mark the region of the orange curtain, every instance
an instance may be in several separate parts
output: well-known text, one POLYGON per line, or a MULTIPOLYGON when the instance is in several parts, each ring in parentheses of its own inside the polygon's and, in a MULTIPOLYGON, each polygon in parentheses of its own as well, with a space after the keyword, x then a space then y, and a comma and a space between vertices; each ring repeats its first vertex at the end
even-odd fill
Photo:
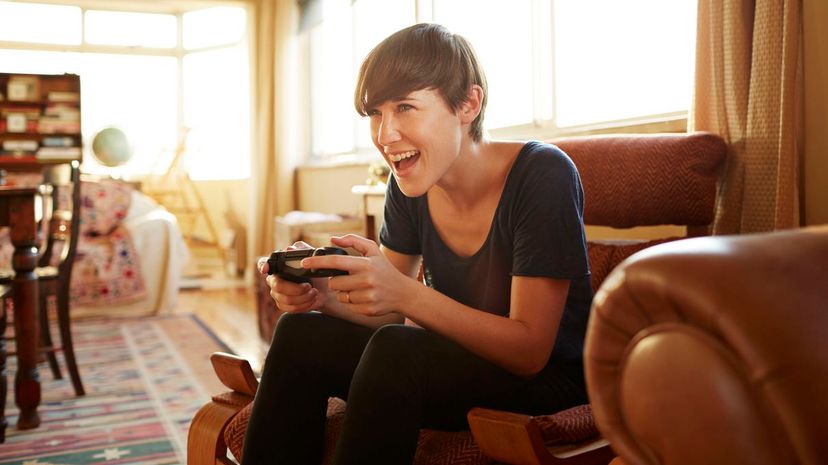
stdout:
POLYGON ((799 227, 799 167, 802 155, 802 23, 801 0, 699 0, 697 36, 695 90, 689 121, 689 130, 714 132, 724 137, 731 149, 720 180, 713 234, 747 233, 799 227))
POLYGON ((253 246, 251 252, 254 257, 268 253, 274 246, 274 218, 293 209, 294 205, 293 173, 297 162, 294 148, 296 129, 292 126, 297 119, 295 106, 292 102, 296 94, 296 73, 295 56, 298 9, 296 0, 256 0, 253 4, 255 9, 254 66, 255 105, 254 110, 255 134, 252 180, 254 184, 252 203, 253 246))

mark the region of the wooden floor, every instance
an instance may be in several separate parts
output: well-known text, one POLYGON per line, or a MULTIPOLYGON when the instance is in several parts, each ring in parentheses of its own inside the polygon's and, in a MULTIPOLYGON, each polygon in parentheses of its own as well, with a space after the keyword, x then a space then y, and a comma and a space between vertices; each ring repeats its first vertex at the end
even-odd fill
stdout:
POLYGON ((247 359, 255 370, 260 370, 267 348, 259 336, 257 325, 255 294, 252 286, 234 278, 225 278, 223 283, 215 286, 216 279, 211 279, 213 284, 207 283, 200 289, 185 289, 180 292, 177 312, 194 313, 213 331, 215 335, 237 355, 247 359))

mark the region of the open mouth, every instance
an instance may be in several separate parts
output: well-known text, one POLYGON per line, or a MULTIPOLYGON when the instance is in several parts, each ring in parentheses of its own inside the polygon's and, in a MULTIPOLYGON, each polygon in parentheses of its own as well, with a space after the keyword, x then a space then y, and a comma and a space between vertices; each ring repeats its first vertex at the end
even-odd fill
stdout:
POLYGON ((394 164, 395 171, 399 172, 404 171, 413 166, 419 158, 420 152, 415 150, 410 150, 412 151, 408 151, 395 154, 388 154, 389 160, 394 164))

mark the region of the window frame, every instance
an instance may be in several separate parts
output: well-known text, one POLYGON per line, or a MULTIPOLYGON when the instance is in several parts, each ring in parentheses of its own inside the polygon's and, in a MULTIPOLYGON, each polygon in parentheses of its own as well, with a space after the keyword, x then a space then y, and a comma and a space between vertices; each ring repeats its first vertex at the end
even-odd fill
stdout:
MULTIPOLYGON (((485 128, 490 137, 502 139, 521 140, 531 139, 540 140, 550 140, 558 138, 613 133, 639 133, 686 132, 688 125, 688 110, 599 122, 574 126, 557 126, 554 113, 556 86, 554 69, 551 76, 539 76, 543 59, 554 60, 553 56, 548 58, 537 50, 533 50, 533 86, 534 94, 544 96, 545 100, 535 98, 533 121, 526 124, 496 128, 485 128), (552 118, 548 119, 543 118, 543 113, 547 111, 544 106, 552 106, 552 118), (552 82, 551 86, 542 86, 542 82, 552 82)), ((354 124, 354 146, 352 150, 338 153, 323 154, 315 153, 313 149, 312 132, 312 114, 307 117, 309 139, 307 145, 309 149, 305 164, 310 166, 339 165, 358 163, 371 163, 379 160, 380 156, 374 147, 359 147, 358 142, 358 124, 354 124)), ((554 53, 554 0, 532 0, 532 26, 533 44, 543 41, 550 52, 554 53), (545 14, 548 14, 549 25, 541 25, 545 14)), ((433 21, 434 0, 409 0, 415 2, 415 23, 433 21)), ((304 31, 303 36, 302 47, 305 53, 310 53, 309 31, 304 31)), ((312 60, 308 60, 302 72, 309 78, 312 72, 311 65, 312 60)), ((312 89, 308 87, 305 98, 310 103, 312 89)), ((352 13, 351 18, 352 23, 356 21, 352 13)))
MULTIPOLYGON (((68 44, 56 44, 0 40, 0 49, 27 51, 37 51, 144 56, 171 57, 176 60, 177 70, 176 133, 176 140, 182 140, 186 133, 184 122, 184 59, 187 55, 247 45, 248 61, 252 73, 255 53, 252 41, 255 16, 251 4, 242 0, 185 0, 173 2, 167 1, 143 0, 115 4, 106 0, 26 0, 22 3, 70 6, 81 8, 81 43, 76 45, 68 44), (167 14, 175 17, 177 34, 175 47, 166 48, 93 44, 86 42, 85 18, 87 10, 133 13, 167 14), (184 15, 191 11, 220 6, 231 6, 245 9, 248 20, 247 31, 238 41, 202 47, 185 48, 183 34, 184 15)), ((248 132, 251 155, 254 145, 254 126, 252 118, 248 132)), ((252 85, 248 97, 248 108, 253 111, 255 99, 255 90, 252 85)), ((250 169, 242 179, 249 179, 252 173, 252 159, 250 169)), ((92 148, 84 146, 84 153, 92 148)), ((219 180, 213 178, 204 180, 219 180)), ((173 151, 177 148, 171 147, 173 151)))

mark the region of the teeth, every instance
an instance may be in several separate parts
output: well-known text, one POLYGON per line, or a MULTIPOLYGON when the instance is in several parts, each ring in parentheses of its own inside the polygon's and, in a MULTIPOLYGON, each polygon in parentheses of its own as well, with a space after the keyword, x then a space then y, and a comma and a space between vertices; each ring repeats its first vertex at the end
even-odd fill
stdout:
POLYGON ((397 154, 389 154, 389 159, 393 162, 398 162, 404 159, 409 158, 419 153, 419 152, 415 150, 411 150, 411 151, 404 152, 397 154))

